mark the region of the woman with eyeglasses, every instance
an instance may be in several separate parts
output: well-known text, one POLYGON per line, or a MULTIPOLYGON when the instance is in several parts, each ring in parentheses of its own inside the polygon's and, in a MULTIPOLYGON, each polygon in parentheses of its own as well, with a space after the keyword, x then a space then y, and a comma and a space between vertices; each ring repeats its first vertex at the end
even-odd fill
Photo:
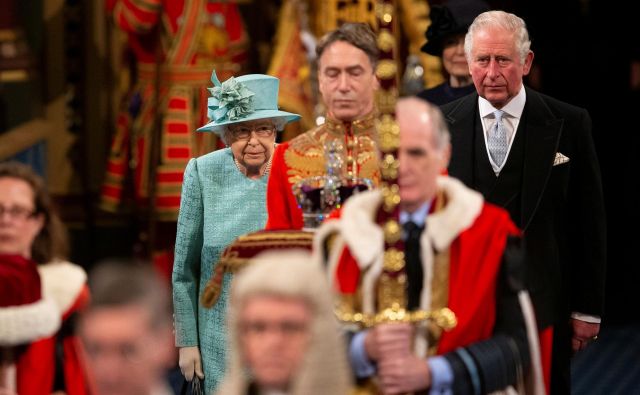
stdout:
POLYGON ((172 279, 175 319, 176 344, 179 349, 179 365, 186 379, 190 382, 194 376, 204 380, 205 393, 212 393, 224 375, 227 344, 225 315, 231 274, 225 274, 220 285, 219 298, 211 309, 202 306, 200 300, 203 290, 215 270, 220 254, 237 237, 263 228, 266 221, 266 186, 276 139, 276 132, 282 130, 287 123, 299 119, 299 115, 277 110, 279 82, 277 78, 260 74, 246 75, 220 83, 214 71, 212 75, 213 88, 209 89, 212 95, 208 102, 209 123, 197 131, 217 133, 228 147, 191 160, 185 169, 177 229, 173 275, 172 279))
MULTIPOLYGON (((79 266, 66 261, 68 246, 66 229, 53 207, 52 200, 42 179, 28 166, 14 162, 0 163, 0 265, 16 264, 29 265, 36 263, 42 285, 43 297, 54 301, 62 321, 61 327, 55 334, 32 343, 27 350, 23 350, 16 360, 16 374, 17 394, 47 394, 61 392, 70 395, 91 394, 84 365, 81 361, 81 352, 74 326, 76 314, 88 303, 89 295, 85 271, 79 266)), ((39 321, 35 321, 27 331, 39 331, 39 321)), ((5 333, 6 328, 0 326, 0 332, 5 333)))

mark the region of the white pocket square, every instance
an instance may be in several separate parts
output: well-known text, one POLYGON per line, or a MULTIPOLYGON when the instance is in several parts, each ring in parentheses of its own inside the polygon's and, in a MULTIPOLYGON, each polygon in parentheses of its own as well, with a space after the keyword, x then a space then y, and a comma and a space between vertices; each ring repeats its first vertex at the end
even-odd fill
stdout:
POLYGON ((555 166, 566 163, 570 161, 570 158, 559 152, 557 152, 554 159, 553 166, 555 166))

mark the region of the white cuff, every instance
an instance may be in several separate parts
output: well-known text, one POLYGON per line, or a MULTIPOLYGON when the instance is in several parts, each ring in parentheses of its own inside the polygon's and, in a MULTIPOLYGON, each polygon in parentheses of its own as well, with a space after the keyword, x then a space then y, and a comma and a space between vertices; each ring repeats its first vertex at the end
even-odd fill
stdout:
POLYGON ((571 318, 575 319, 589 323, 596 324, 600 324, 601 322, 601 318, 602 317, 589 315, 577 312, 572 312, 571 314, 571 318))

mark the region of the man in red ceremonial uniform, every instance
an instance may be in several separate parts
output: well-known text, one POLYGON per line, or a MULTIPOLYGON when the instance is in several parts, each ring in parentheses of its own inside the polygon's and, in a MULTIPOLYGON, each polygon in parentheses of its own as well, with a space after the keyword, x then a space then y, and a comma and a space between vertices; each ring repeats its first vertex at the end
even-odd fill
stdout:
POLYGON ((189 159, 206 153, 216 148, 215 139, 204 134, 194 134, 195 129, 207 121, 206 102, 209 95, 204 87, 211 76, 211 69, 216 69, 219 77, 225 79, 241 73, 247 58, 248 39, 236 1, 177 0, 173 1, 149 0, 108 0, 107 7, 112 13, 116 25, 128 34, 128 45, 135 55, 137 68, 135 85, 129 93, 123 110, 119 113, 101 195, 103 208, 114 212, 123 199, 124 180, 128 165, 132 168, 136 198, 142 203, 148 198, 149 183, 155 182, 155 212, 160 220, 175 221, 178 213, 183 173, 189 159), (150 180, 152 155, 151 151, 156 119, 160 119, 161 135, 159 161, 155 180, 150 180))
POLYGON ((324 124, 278 146, 274 153, 271 173, 267 189, 268 229, 302 229, 304 218, 292 191, 292 186, 302 180, 326 174, 325 147, 332 144, 341 150, 344 163, 342 167, 342 177, 352 180, 366 178, 377 184, 379 177, 375 125, 376 116, 374 94, 379 85, 375 72, 378 53, 375 34, 368 25, 360 23, 345 23, 338 29, 327 34, 317 45, 319 88, 328 111, 324 124))
POLYGON ((388 276, 392 270, 383 243, 395 229, 387 222, 384 227, 376 222, 386 200, 380 191, 366 192, 352 198, 345 204, 340 219, 327 221, 318 231, 318 246, 329 247, 325 254, 329 272, 339 296, 338 315, 342 317, 362 313, 367 317, 374 317, 384 305, 392 306, 396 300, 410 312, 435 312, 448 307, 455 315, 458 323, 450 331, 443 331, 441 324, 417 320, 408 322, 377 321, 368 329, 357 331, 351 339, 349 348, 351 363, 359 379, 374 377, 384 393, 395 394, 428 390, 445 393, 490 393, 510 386, 531 385, 534 391, 544 391, 533 314, 523 314, 520 301, 530 308, 526 292, 521 289, 519 231, 504 210, 484 202, 482 196, 455 179, 442 175, 448 164, 450 149, 448 132, 440 111, 434 106, 415 98, 399 100, 396 112, 400 131, 399 166, 400 223, 404 230, 402 236, 396 222, 396 231, 404 242, 404 267, 395 279, 388 276), (399 294, 382 293, 385 281, 395 281, 401 285, 399 294), (328 245, 329 235, 335 235, 328 245))

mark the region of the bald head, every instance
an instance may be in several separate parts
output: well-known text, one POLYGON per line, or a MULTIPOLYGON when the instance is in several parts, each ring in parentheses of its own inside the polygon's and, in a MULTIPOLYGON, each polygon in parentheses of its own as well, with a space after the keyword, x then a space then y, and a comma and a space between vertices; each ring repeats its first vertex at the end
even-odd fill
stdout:
POLYGON ((402 209, 412 213, 422 205, 430 201, 436 194, 436 176, 445 173, 450 155, 449 133, 440 110, 436 107, 423 100, 416 98, 405 98, 398 101, 396 108, 396 119, 400 128, 400 145, 399 149, 400 163, 400 173, 399 180, 402 209))
POLYGON ((450 138, 449 131, 444 120, 444 118, 439 108, 424 100, 414 97, 406 97, 398 100, 396 107, 396 119, 400 126, 401 132, 406 129, 410 132, 414 130, 430 135, 433 140, 436 149, 443 149, 448 148, 450 138))

